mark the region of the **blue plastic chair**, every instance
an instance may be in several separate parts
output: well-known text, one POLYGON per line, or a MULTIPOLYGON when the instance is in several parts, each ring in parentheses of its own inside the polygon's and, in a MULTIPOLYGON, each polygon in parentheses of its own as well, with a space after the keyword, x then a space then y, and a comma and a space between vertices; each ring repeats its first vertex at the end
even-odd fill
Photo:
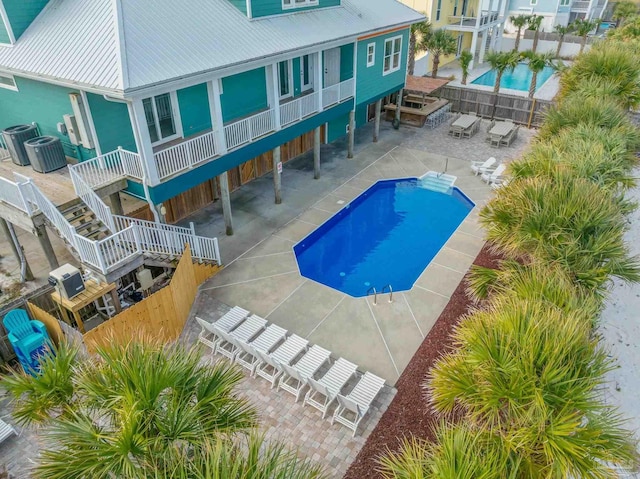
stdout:
POLYGON ((22 309, 15 309, 6 314, 3 320, 4 326, 8 333, 8 338, 13 347, 15 352, 25 371, 33 374, 39 370, 39 358, 49 350, 51 345, 50 339, 46 328, 42 322, 30 319, 26 311, 22 309))

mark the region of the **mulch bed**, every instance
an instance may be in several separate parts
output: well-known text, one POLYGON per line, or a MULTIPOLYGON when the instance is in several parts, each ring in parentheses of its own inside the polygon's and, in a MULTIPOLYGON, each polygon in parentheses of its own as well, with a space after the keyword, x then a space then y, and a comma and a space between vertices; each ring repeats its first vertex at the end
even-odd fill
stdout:
MULTIPOLYGON (((435 427, 442 417, 430 409, 425 398, 423 387, 426 375, 437 359, 452 348, 451 333, 460 320, 470 309, 474 302, 466 294, 466 282, 464 279, 457 288, 437 321, 413 357, 396 384, 397 394, 371 434, 364 446, 346 473, 343 479, 383 478, 378 471, 378 458, 390 450, 397 450, 403 438, 412 435, 425 439, 433 440, 435 427)), ((474 264, 486 267, 497 268, 500 257, 490 251, 487 244, 475 259, 474 264)))

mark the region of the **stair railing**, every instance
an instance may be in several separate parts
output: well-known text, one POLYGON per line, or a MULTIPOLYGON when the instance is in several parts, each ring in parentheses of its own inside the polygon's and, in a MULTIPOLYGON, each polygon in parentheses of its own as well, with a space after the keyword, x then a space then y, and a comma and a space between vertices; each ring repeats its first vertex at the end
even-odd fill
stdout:
POLYGON ((77 174, 75 170, 69 169, 71 179, 76 193, 91 210, 102 223, 108 228, 111 233, 115 233, 116 229, 110 207, 104 203, 104 202, 87 183, 83 180, 81 176, 77 174))

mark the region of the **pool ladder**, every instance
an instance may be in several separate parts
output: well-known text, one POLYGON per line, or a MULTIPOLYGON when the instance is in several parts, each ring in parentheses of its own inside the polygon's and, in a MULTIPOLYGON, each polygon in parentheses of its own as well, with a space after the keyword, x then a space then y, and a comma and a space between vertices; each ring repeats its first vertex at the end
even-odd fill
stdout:
MULTIPOLYGON (((392 287, 389 283, 388 285, 384 286, 381 291, 380 294, 384 294, 387 289, 389 292, 389 303, 393 303, 393 291, 392 287)), ((373 304, 377 306, 377 299, 378 293, 375 287, 371 287, 367 292, 367 296, 371 295, 373 293, 374 296, 374 300, 373 304)))

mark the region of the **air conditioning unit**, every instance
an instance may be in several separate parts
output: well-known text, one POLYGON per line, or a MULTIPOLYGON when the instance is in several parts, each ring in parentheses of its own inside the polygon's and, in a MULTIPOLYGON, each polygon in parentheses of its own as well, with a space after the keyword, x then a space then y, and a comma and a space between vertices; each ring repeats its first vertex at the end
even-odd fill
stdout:
POLYGON ((49 283, 58 289, 60 296, 67 299, 71 299, 85 290, 85 284, 80 270, 69 264, 66 264, 52 271, 51 270, 48 280, 49 283))

